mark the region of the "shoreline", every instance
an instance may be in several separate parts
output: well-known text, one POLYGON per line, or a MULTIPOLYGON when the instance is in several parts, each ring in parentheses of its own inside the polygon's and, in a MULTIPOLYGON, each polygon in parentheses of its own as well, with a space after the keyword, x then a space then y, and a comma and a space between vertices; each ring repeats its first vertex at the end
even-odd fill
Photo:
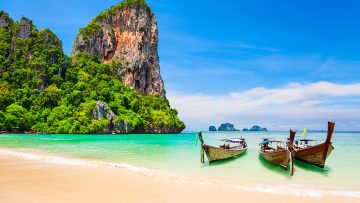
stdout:
MULTIPOLYGON (((165 134, 163 135, 172 134, 192 133, 196 133, 199 131, 186 131, 167 133, 117 133, 93 133, 75 134, 71 134, 63 133, 65 134, 53 133, 44 132, 46 133, 36 132, 36 133, 16 132, 9 132, 5 131, 7 132, 0 132, 0 134, 7 135, 58 135, 137 135, 141 134, 154 135, 165 134)), ((273 132, 288 132, 288 130, 277 130, 257 131, 244 131, 240 130, 234 131, 215 131, 201 130, 201 132, 212 133, 223 132, 230 133, 234 132, 234 133, 238 132, 249 133, 273 132)), ((333 131, 333 133, 360 133, 360 131, 354 130, 356 131, 348 130, 340 130, 336 131, 333 131)), ((327 133, 327 130, 307 130, 308 133, 327 133)), ((300 132, 300 129, 296 131, 300 132)))
MULTIPOLYGON (((117 201, 111 197, 126 198, 128 202, 180 202, 184 201, 191 202, 200 201, 204 198, 211 202, 229 200, 229 201, 238 200, 240 196, 251 201, 258 201, 277 202, 291 199, 296 202, 320 202, 324 201, 331 202, 360 202, 359 197, 344 197, 344 191, 337 195, 321 194, 323 195, 308 193, 296 195, 292 194, 284 194, 280 191, 275 190, 269 191, 261 186, 256 187, 244 185, 240 185, 236 187, 230 185, 205 182, 190 181, 179 177, 175 177, 160 171, 153 171, 149 169, 137 167, 125 164, 69 158, 64 157, 57 155, 53 155, 10 149, 0 148, 0 200, 13 201, 18 202, 17 198, 15 194, 20 191, 30 198, 37 202, 43 198, 43 193, 48 192, 46 201, 60 201, 54 197, 61 196, 69 201, 83 202, 94 201, 96 199, 90 199, 85 193, 94 190, 110 195, 98 201, 117 201), (142 194, 147 194, 145 198, 138 199, 132 195, 133 190, 142 194), (174 195, 180 195, 176 201, 171 198, 174 195), (57 188, 56 191, 50 191, 44 187, 49 188, 57 188), (72 188, 73 193, 67 193, 68 187, 72 188), (85 186, 88 182, 92 182, 91 187, 85 186), (121 188, 125 193, 121 193, 117 188, 121 188), (69 178, 59 178, 64 176, 69 178), (173 191, 171 188, 177 188, 173 191), (133 188, 135 183, 136 189, 133 188), (67 185, 64 189, 63 185, 67 185)), ((351 196, 355 194, 347 194, 351 196)))

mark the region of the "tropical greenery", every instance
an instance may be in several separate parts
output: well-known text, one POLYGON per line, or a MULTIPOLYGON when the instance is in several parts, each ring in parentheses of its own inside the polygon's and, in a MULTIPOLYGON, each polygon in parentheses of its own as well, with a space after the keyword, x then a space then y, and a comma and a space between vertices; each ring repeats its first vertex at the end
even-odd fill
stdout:
POLYGON ((113 6, 109 9, 105 10, 96 16, 85 28, 81 28, 79 33, 81 34, 83 38, 85 43, 89 43, 89 41, 94 35, 99 33, 102 27, 98 24, 104 20, 108 19, 112 16, 113 16, 117 13, 122 12, 130 7, 135 8, 145 8, 149 13, 153 13, 152 12, 150 8, 145 1, 146 0, 126 0, 122 2, 115 6, 113 6))
MULTIPOLYGON (((15 132, 21 132, 29 130, 42 131, 52 133, 107 133, 113 131, 113 125, 117 123, 127 123, 132 132, 153 132, 156 128, 165 133, 167 129, 184 129, 184 123, 178 119, 176 110, 171 108, 167 100, 157 95, 151 95, 139 94, 121 82, 121 78, 117 73, 122 67, 115 63, 100 64, 96 57, 84 54, 79 54, 74 57, 68 57, 63 53, 61 41, 49 29, 38 31, 31 22, 31 35, 27 38, 22 38, 18 36, 20 22, 15 22, 7 17, 7 13, 1 12, 0 17, 8 22, 0 28, 0 130, 15 132), (106 118, 99 120, 92 115, 98 101, 105 102, 116 116, 111 121, 106 118)), ((141 1, 126 1, 130 2, 143 2, 141 1)))

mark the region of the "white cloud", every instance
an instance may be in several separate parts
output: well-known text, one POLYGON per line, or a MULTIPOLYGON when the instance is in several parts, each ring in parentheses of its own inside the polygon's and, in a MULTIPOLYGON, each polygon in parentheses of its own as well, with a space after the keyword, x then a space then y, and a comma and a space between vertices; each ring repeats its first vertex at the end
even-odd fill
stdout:
POLYGON ((307 100, 301 103, 301 106, 305 107, 309 107, 319 104, 323 103, 323 101, 322 100, 318 100, 314 99, 315 100, 307 100))
POLYGON ((356 107, 344 106, 337 105, 337 102, 345 102, 349 97, 360 96, 360 83, 346 84, 341 84, 326 82, 317 82, 315 83, 291 83, 285 86, 278 88, 271 88, 259 87, 239 92, 234 92, 227 95, 184 94, 169 91, 168 97, 173 107, 178 109, 180 118, 184 119, 190 130, 195 130, 195 128, 205 128, 210 124, 230 121, 236 123, 241 123, 242 127, 260 122, 270 128, 277 129, 286 129, 286 127, 295 123, 310 124, 318 128, 322 123, 315 125, 313 120, 351 120, 355 121, 360 114, 360 105, 356 107))

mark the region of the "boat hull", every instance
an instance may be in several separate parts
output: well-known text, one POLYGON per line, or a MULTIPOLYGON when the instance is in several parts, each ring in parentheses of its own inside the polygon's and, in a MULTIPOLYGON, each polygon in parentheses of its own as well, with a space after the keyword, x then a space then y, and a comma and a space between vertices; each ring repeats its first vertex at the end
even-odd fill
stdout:
POLYGON ((286 169, 287 169, 289 164, 290 158, 290 153, 288 150, 284 149, 284 150, 273 151, 269 152, 260 151, 260 156, 264 158, 266 160, 274 164, 280 165, 281 166, 286 169))
POLYGON ((246 152, 247 150, 247 148, 245 148, 238 150, 222 149, 215 147, 207 145, 203 145, 203 149, 204 149, 206 155, 209 162, 210 163, 217 161, 226 159, 236 157, 246 152))
POLYGON ((295 148, 295 154, 294 152, 295 159, 309 163, 320 167, 324 167, 326 159, 330 154, 334 148, 331 143, 324 143, 310 147, 305 148, 296 150, 295 148))

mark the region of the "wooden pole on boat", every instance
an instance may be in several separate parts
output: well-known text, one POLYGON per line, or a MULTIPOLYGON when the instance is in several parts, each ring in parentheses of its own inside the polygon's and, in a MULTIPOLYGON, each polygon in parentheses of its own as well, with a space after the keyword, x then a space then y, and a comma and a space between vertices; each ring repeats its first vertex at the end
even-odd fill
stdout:
POLYGON ((201 143, 201 145, 204 145, 204 142, 201 131, 198 131, 198 137, 201 143))
POLYGON ((327 157, 328 151, 330 146, 333 133, 335 124, 335 121, 328 121, 328 129, 326 141, 325 140, 326 148, 325 153, 323 155, 323 161, 325 164, 325 161, 327 157))
POLYGON ((334 128, 335 124, 335 122, 333 121, 329 121, 328 123, 328 127, 327 138, 325 142, 328 143, 330 143, 332 138, 334 128))
POLYGON ((201 163, 204 163, 204 148, 203 147, 204 143, 201 131, 198 132, 198 137, 201 143, 201 148, 200 159, 201 163))
POLYGON ((201 163, 204 163, 204 150, 202 146, 201 147, 201 152, 200 159, 201 163))
POLYGON ((296 133, 296 130, 290 130, 289 145, 288 147, 291 152, 294 150, 294 141, 296 133))
POLYGON ((296 134, 296 130, 290 130, 290 137, 288 149, 290 154, 290 175, 293 176, 294 174, 293 156, 294 148, 294 139, 296 134))
POLYGON ((293 158, 293 152, 289 151, 290 155, 290 175, 293 176, 294 175, 294 171, 293 158))

